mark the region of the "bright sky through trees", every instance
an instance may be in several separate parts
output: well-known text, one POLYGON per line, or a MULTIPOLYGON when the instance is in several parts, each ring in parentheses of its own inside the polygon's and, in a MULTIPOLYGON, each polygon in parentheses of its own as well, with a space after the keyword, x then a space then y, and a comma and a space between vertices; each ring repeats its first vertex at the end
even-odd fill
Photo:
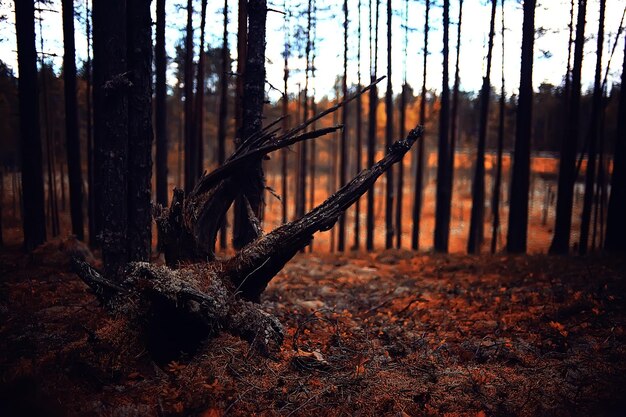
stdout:
MULTIPOLYGON (((543 0, 536 9, 536 34, 533 84, 535 88, 543 82, 559 85, 563 79, 567 58, 567 43, 570 0, 543 0)), ((342 39, 342 1, 318 0, 318 29, 315 90, 317 96, 333 95, 333 86, 341 71, 342 39)), ((461 66, 461 90, 478 92, 483 81, 490 7, 484 0, 466 0, 463 13, 468 23, 462 27, 461 66)), ((521 2, 517 0, 506 0, 505 14, 507 30, 505 63, 507 90, 514 94, 519 83, 522 13, 521 2)), ((409 42, 406 60, 408 83, 415 88, 421 84, 421 57, 424 5, 421 1, 409 0, 409 42)), ((282 86, 282 53, 284 48, 283 15, 276 12, 269 12, 267 24, 267 83, 277 87, 282 86)), ((54 0, 42 13, 45 51, 57 69, 61 67, 63 46, 61 14, 50 10, 60 10, 60 0, 54 0)), ((428 87, 438 91, 441 87, 441 72, 433 69, 440 67, 442 61, 441 6, 437 5, 431 12, 431 26, 428 87)), ((184 38, 185 17, 184 2, 175 0, 167 4, 167 48, 170 59, 170 82, 175 82, 174 74, 175 66, 172 62, 176 44, 184 38)), ((0 3, 0 14, 8 18, 0 24, 0 59, 17 71, 13 3, 5 0, 0 3)), ((595 38, 598 22, 598 0, 591 0, 588 5, 587 14, 585 57, 583 64, 583 90, 591 89, 595 59, 595 38)), ((393 61, 400 69, 403 62, 403 27, 404 0, 392 0, 394 12, 393 23, 394 36, 393 61)), ((356 83, 357 67, 357 0, 349 0, 350 19, 349 26, 350 43, 348 77, 350 83, 356 83)), ((222 23, 221 2, 209 2, 207 13, 207 43, 217 48, 221 45, 222 23)), ((607 33, 605 50, 611 51, 625 4, 620 0, 608 0, 605 29, 607 33)), ((84 60, 86 53, 86 39, 84 35, 84 0, 76 2, 77 24, 76 46, 78 60, 84 60)), ((305 60, 292 45, 290 91, 297 91, 297 83, 303 84, 305 60)), ((368 0, 360 0, 362 4, 362 72, 367 80, 369 56, 367 41, 368 0)), ((287 1, 292 38, 297 24, 304 25, 305 17, 298 19, 297 15, 305 10, 302 1, 287 1)), ((608 84, 619 81, 623 49, 618 46, 612 61, 608 84)), ((232 52, 235 57, 237 3, 233 1, 229 8, 230 18, 229 29, 232 52)), ((380 19, 379 57, 386 54, 386 19, 380 19)), ((393 82, 399 92, 403 71, 395 70, 393 82)), ((493 68, 500 69, 500 52, 495 51, 493 68)), ((271 101, 279 98, 279 93, 271 89, 268 84, 267 89, 271 101)), ((271 9, 283 10, 282 0, 268 4, 271 9)), ((451 3, 451 16, 457 16, 458 1, 451 3)), ((193 23, 199 33, 199 9, 193 23)), ((380 76, 384 73, 385 62, 379 62, 380 76)), ((500 44, 498 27, 495 42, 496 50, 500 44)), ((604 53, 604 67, 608 61, 610 53, 604 53)), ((456 47, 455 39, 451 39, 451 52, 456 47)), ((499 9, 496 21, 500 22, 499 9)), ((381 11, 385 4, 382 0, 381 11)))

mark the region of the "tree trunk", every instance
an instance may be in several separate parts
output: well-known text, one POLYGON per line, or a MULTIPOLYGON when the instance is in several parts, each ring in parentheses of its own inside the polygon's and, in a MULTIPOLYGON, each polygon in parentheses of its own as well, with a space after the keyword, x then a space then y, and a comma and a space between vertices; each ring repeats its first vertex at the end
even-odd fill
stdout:
MULTIPOLYGON (((348 162, 347 157, 348 140, 347 136, 348 130, 347 125, 348 115, 346 105, 342 109, 342 113, 341 120, 344 127, 341 132, 340 152, 339 173, 339 185, 343 187, 346 183, 347 165, 348 162)), ((344 21, 343 25, 344 31, 344 52, 343 67, 342 90, 343 99, 346 100, 347 96, 347 77, 348 45, 348 5, 347 0, 344 0, 343 6, 344 16, 344 21)), ((339 252, 343 252, 345 249, 345 216, 342 214, 339 219, 338 240, 337 248, 339 252)))
MULTIPOLYGON (((367 155, 368 166, 372 166, 374 162, 374 158, 376 150, 376 130, 377 117, 376 113, 378 98, 377 89, 375 85, 369 92, 368 134, 367 155)), ((377 76, 378 54, 378 33, 379 11, 380 0, 376 0, 375 12, 374 35, 372 33, 372 0, 370 0, 370 32, 369 36, 370 46, 370 82, 373 84, 377 76)), ((366 249, 371 252, 374 248, 374 226, 375 222, 374 215, 374 195, 375 191, 373 188, 368 191, 367 197, 366 238, 366 249)))
MULTIPOLYGON (((288 90, 289 70, 288 61, 290 52, 289 47, 289 36, 287 15, 286 13, 283 28, 285 39, 284 50, 283 55, 284 59, 283 80, 282 115, 282 130, 284 134, 289 130, 288 108, 289 102, 288 90)), ((288 150, 284 148, 281 152, 281 174, 282 218, 282 224, 287 223, 288 215, 288 150)), ((283 8, 286 12, 286 0, 283 3, 283 8)))
POLYGON ((166 23, 165 4, 165 0, 157 0, 156 5, 156 34, 155 57, 155 125, 156 147, 156 193, 157 203, 166 208, 168 201, 168 165, 167 161, 168 155, 167 120, 167 88, 166 81, 167 59, 165 44, 165 29, 166 23))
POLYGON ((569 250, 574 187, 576 179, 576 156, 578 144, 578 134, 579 128, 578 124, 580 108, 581 75, 585 34, 586 12, 587 0, 579 0, 573 63, 571 88, 566 117, 567 121, 561 143, 555 227, 555 231, 549 252, 553 254, 567 254, 569 250))
POLYGON ((199 56, 196 77, 196 85, 194 117, 194 131, 196 150, 195 164, 196 162, 195 173, 197 179, 204 173, 204 101, 205 79, 205 34, 206 16, 207 0, 202 0, 201 5, 201 23, 200 28, 201 32, 200 39, 199 56))
MULTIPOLYGON (((424 152, 424 141, 420 141, 417 147, 416 170, 414 186, 414 201, 412 215, 412 223, 413 221, 411 246, 413 250, 419 250, 420 222, 423 193, 424 152)), ((426 9, 425 14, 424 37, 423 62, 423 70, 422 87, 420 101, 420 123, 423 127, 425 123, 426 91, 427 59, 428 53, 429 14, 430 8, 430 0, 425 0, 425 5, 426 9)))
MULTIPOLYGON (((626 104, 626 89, 622 88, 620 92, 620 97, 618 111, 618 121, 613 162, 613 171, 611 181, 611 190, 608 208, 605 247, 608 251, 615 252, 622 252, 626 251, 626 221, 626 217, 622 214, 626 212, 626 104)), ((624 59, 622 68, 621 83, 622 86, 626 86, 626 42, 625 40, 624 59)))
POLYGON ((603 108, 602 104, 603 94, 601 82, 602 58, 604 35, 604 23, 606 0, 600 0, 599 24, 597 40, 596 63, 591 118, 589 130, 589 147, 585 179, 585 190, 581 222, 579 252, 582 255, 586 254, 588 248, 589 230, 590 225, 593 200, 595 194, 596 178, 596 169, 597 147, 599 127, 601 115, 603 108))
POLYGON ((516 125, 515 149, 511 185, 511 192, 507 240, 507 252, 512 253, 526 253, 528 215, 528 200, 530 169, 530 152, 532 109, 532 76, 534 37, 535 36, 534 25, 535 6, 536 0, 524 0, 523 8, 524 12, 522 48, 520 83, 516 125))
POLYGON ((193 121, 193 59, 194 55, 193 34, 193 4, 192 0, 188 0, 187 5, 187 21, 185 43, 184 72, 184 152, 185 190, 192 190, 197 180, 196 174, 197 166, 197 145, 195 139, 193 121))
POLYGON ((93 248, 98 245, 98 236, 100 232, 101 222, 98 218, 99 211, 96 208, 96 199, 97 193, 96 191, 94 174, 95 168, 95 154, 92 124, 92 74, 91 51, 91 16, 89 12, 89 0, 85 0, 85 7, 86 36, 87 42, 87 57, 85 66, 86 90, 85 94, 86 108, 87 157, 88 179, 88 220, 89 243, 93 248))
MULTIPOLYGON (((229 58, 228 37, 228 0, 224 0, 223 21, 223 41, 221 55, 220 92, 218 131, 218 166, 222 166, 225 162, 226 150, 226 135, 228 111, 228 62, 229 58)), ((227 234, 226 221, 221 225, 220 234, 220 247, 225 250, 227 242, 227 234)))
POLYGON ((468 240, 468 253, 479 253, 483 239, 484 219, 485 189, 485 146, 487 133, 491 86, 490 81, 490 76, 492 59, 493 41, 495 33, 495 21, 497 0, 492 0, 492 4, 488 47, 486 75, 483 79, 480 99, 479 134, 477 148, 477 158, 475 168, 474 178, 472 186, 472 204, 469 237, 468 240))
POLYGON ((18 55, 19 80, 18 85, 20 125, 20 139, 23 205, 22 217, 24 236, 24 249, 30 251, 46 240, 43 176, 42 167, 42 152, 39 121, 39 110, 35 39, 34 2, 26 1, 16 1, 15 6, 15 18, 18 55))
POLYGON ((441 98, 441 107, 439 119, 438 159, 437 170, 436 203, 436 211, 434 241, 434 251, 447 253, 448 251, 450 212, 451 196, 449 192, 449 171, 448 167, 449 151, 449 136, 448 132, 449 124, 449 107, 448 62, 449 47, 448 43, 449 33, 449 0, 444 0, 443 10, 443 68, 442 70, 443 78, 441 98))
MULTIPOLYGON (((356 133, 356 172, 359 173, 362 168, 362 100, 361 95, 359 95, 356 102, 356 133)), ((358 87, 360 90, 362 81, 361 76, 361 36, 362 32, 361 21, 361 0, 358 0, 358 17, 357 40, 358 44, 357 49, 357 79, 358 87)), ((355 203, 355 213, 354 236, 353 250, 360 250, 360 198, 355 203)))
POLYGON ((153 131, 152 124, 152 24, 150 12, 150 0, 127 0, 127 34, 128 72, 131 85, 129 90, 128 111, 128 229, 129 260, 134 261, 149 261, 151 246, 151 208, 152 148, 153 131))
POLYGON ((505 54, 505 47, 504 0, 501 3, 501 89, 499 103, 499 120, 497 146, 497 151, 496 170, 492 195, 492 233, 490 249, 492 254, 496 253, 500 224, 500 215, 499 211, 500 201, 500 195, 502 175, 502 160, 504 140, 505 118, 505 74, 504 70, 505 54))
MULTIPOLYGON (((392 31, 391 27, 392 19, 392 15, 391 0, 387 0, 387 87, 385 99, 386 116, 385 137, 385 145, 387 149, 393 141, 393 97, 392 74, 391 56, 392 46, 392 31)), ((385 215, 386 230, 385 241, 385 247, 388 249, 393 246, 394 226, 393 221, 394 183, 393 171, 392 169, 386 172, 386 192, 385 215)))
MULTIPOLYGON (((267 7, 266 0, 249 0, 247 7, 247 12, 249 19, 248 40, 244 78, 243 109, 241 133, 242 145, 261 131, 262 123, 263 106, 265 98, 265 40, 267 7)), ((261 160, 246 168, 246 175, 242 177, 238 185, 242 188, 243 204, 236 205, 235 216, 235 235, 233 243, 236 248, 241 248, 258 237, 258 229, 248 214, 248 205, 258 221, 261 221, 264 203, 263 198, 263 192, 265 188, 265 180, 261 160)))
POLYGON ((62 0, 62 6, 64 41, 64 56, 63 60, 64 72, 66 135, 66 145, 70 195, 70 205, 72 232, 79 240, 84 240, 82 201, 83 203, 82 188, 82 175, 78 126, 75 53, 74 32, 74 6, 72 0, 62 0))

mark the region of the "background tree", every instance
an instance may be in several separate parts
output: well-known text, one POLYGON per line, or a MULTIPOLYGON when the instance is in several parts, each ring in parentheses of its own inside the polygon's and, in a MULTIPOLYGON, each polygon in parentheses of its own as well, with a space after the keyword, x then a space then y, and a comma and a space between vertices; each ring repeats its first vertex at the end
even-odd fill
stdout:
POLYGON ((165 208, 168 204, 168 165, 167 161, 168 153, 167 120, 167 89, 166 80, 167 58, 165 46, 165 27, 166 21, 165 4, 166 0, 156 0, 156 29, 155 38, 156 42, 154 51, 155 55, 155 127, 156 149, 156 202, 165 208))
MULTIPOLYGON (((405 0, 404 14, 403 18, 404 34, 404 46, 403 51, 404 55, 403 64, 403 81, 399 104, 400 108, 400 118, 399 122, 400 126, 400 137, 404 137, 406 121, 407 83, 407 71, 406 58, 408 47, 408 0, 405 0)), ((395 217, 396 233, 396 248, 401 248, 402 238, 402 215, 404 187, 404 164, 400 163, 398 166, 398 175, 396 197, 396 213, 395 217)))
POLYGON ((581 74, 582 68, 587 0, 579 0, 576 30, 576 38, 574 48, 574 57, 570 95, 567 107, 566 123, 562 137, 559 162, 559 169, 555 229, 552 242, 549 251, 554 254, 567 254, 569 250, 574 189, 576 177, 576 157, 578 142, 580 103, 581 87, 581 74))
POLYGON ((472 185, 472 205, 469 238, 467 247, 468 253, 479 253, 483 238, 484 218, 485 190, 485 150, 491 86, 490 81, 491 63, 492 59, 493 41, 495 33, 495 21, 497 0, 492 0, 490 27, 488 44, 487 63, 486 74, 483 80, 480 97, 480 107, 479 134, 477 148, 477 159, 475 165, 474 179, 472 185))
POLYGON ((70 205, 72 228, 72 233, 80 240, 84 239, 82 202, 83 204, 82 187, 82 175, 78 126, 78 116, 76 82, 75 47, 74 36, 74 5, 72 0, 62 0, 62 6, 64 49, 63 61, 65 94, 66 145, 70 198, 70 205))
POLYGON ((34 13, 34 2, 28 1, 16 1, 15 6, 15 16, 19 74, 18 87, 20 123, 20 142, 23 200, 23 208, 22 217, 24 236, 24 249, 30 251, 46 240, 41 138, 38 115, 39 111, 37 78, 34 13))
POLYGON ((524 0, 523 7, 524 14, 519 94, 516 124, 516 132, 511 187, 507 242, 507 252, 512 253, 522 253, 526 252, 528 216, 528 201, 530 166, 530 147, 532 120, 532 101, 533 95, 532 84, 533 53, 535 30, 534 20, 536 0, 524 0))
MULTIPOLYGON (((385 132, 385 149, 389 149, 393 140, 393 94, 391 53, 392 49, 392 0, 387 0, 387 88, 385 98, 386 119, 385 132)), ((393 206, 394 198, 393 170, 388 170, 386 174, 386 189, 385 212, 386 235, 385 236, 385 247, 389 250, 393 245, 394 228, 393 221, 393 206)))
POLYGON ((600 0, 599 22, 597 39, 596 60, 591 118, 588 134, 588 139, 589 145, 588 152, 587 165, 585 173, 585 190, 582 213, 580 235, 579 252, 582 256, 587 252, 592 206, 595 193, 596 177, 596 167, 598 136, 603 109, 603 94, 601 82, 603 44, 604 42, 604 23, 606 0, 600 0))
MULTIPOLYGON (((221 166, 225 163, 226 149, 226 136, 228 112, 228 69, 229 64, 228 31, 228 0, 224 0, 223 17, 223 35, 221 53, 222 63, 221 61, 220 84, 219 115, 218 122, 218 133, 217 137, 218 147, 218 165, 221 166)), ((220 247, 225 250, 227 242, 227 232, 226 223, 224 222, 221 227, 220 232, 220 247)))
POLYGON ((626 251, 626 221, 626 217, 622 214, 626 212, 626 97, 626 40, 625 38, 624 59, 622 67, 620 97, 618 111, 618 122, 616 134, 612 176, 611 181, 611 191, 608 208, 605 247, 608 251, 617 252, 622 252, 626 251))
MULTIPOLYGON (((342 106, 341 120, 343 127, 341 131, 340 151, 339 174, 339 185, 344 186, 346 182, 347 166, 348 162, 347 157, 347 140, 348 132, 347 125, 348 117, 347 106, 342 106)), ((347 0, 344 0, 343 6, 344 16, 344 43, 342 89, 342 95, 344 101, 347 97, 347 73, 348 51, 348 5, 347 0)), ((340 252, 344 251, 345 247, 345 214, 342 214, 339 218, 338 240, 337 247, 340 252)))
POLYGON ((448 185, 449 179, 448 158, 449 160, 449 136, 448 132, 449 124, 449 78, 448 74, 449 36, 449 0, 444 0, 443 5, 443 57, 441 107, 439 118, 439 131, 437 169, 436 204, 434 241, 435 252, 448 252, 449 227, 451 198, 448 185))
POLYGON ((196 77, 195 107, 193 113, 194 121, 193 125, 194 129, 194 141, 197 148, 195 152, 195 170, 194 174, 195 178, 199 178, 204 171, 204 120, 205 78, 206 74, 205 67, 205 61, 206 57, 205 48, 205 32, 206 18, 207 0, 202 0, 201 5, 201 14, 200 35, 199 54, 196 77))
POLYGON ((198 147, 195 140, 194 130, 193 103, 193 59, 194 53, 193 30, 193 0, 187 0, 187 21, 185 41, 184 76, 184 144, 185 190, 191 190, 195 184, 196 178, 195 174, 197 167, 197 151, 198 147))
MULTIPOLYGON (((369 9, 369 20, 370 72, 370 83, 374 83, 377 77, 378 55, 378 33, 379 11, 380 0, 375 0, 375 12, 373 9, 373 0, 370 0, 369 9)), ((372 166, 374 162, 374 157, 376 150, 376 111, 378 99, 377 87, 374 85, 369 91, 368 133, 367 144, 367 160, 368 166, 372 166)), ((372 187, 367 194, 366 240, 366 249, 371 252, 374 247, 374 190, 372 187)))
MULTIPOLYGON (((412 216, 412 235, 411 246, 413 250, 419 250, 420 225, 420 221, 422 205, 423 189, 424 161, 424 141, 422 140, 417 144, 416 173, 414 184, 414 200, 412 216)), ((422 86, 420 98, 420 105, 419 122, 423 127, 425 123, 426 92, 428 45, 429 22, 430 0, 425 0, 425 13, 424 36, 423 59, 423 69, 422 86)))

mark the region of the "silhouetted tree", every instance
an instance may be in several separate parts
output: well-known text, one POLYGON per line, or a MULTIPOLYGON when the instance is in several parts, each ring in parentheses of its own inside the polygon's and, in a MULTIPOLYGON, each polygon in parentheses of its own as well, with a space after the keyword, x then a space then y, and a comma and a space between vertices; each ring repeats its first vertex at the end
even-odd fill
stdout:
MULTIPOLYGON (((385 134, 385 148, 388 149, 393 141, 393 100, 392 71, 391 57, 392 45, 392 31, 391 27, 392 19, 392 10, 391 6, 392 0, 387 0, 387 88, 385 98, 386 119, 385 134)), ((386 174, 386 187, 385 216, 386 232, 385 247, 389 250, 393 245, 394 228, 393 221, 393 196, 394 190, 393 179, 393 170, 388 170, 386 174)))
MULTIPOLYGON (((396 232, 396 248, 401 248, 402 240, 402 215, 404 176, 404 164, 401 162, 398 166, 398 176, 396 198, 396 214, 395 218, 396 232)), ((405 133, 406 115, 407 88, 406 77, 407 73, 406 62, 406 58, 403 61, 403 82, 400 99, 400 137, 403 137, 405 133)), ((408 0, 405 0, 404 17, 404 47, 403 51, 405 58, 407 54, 408 42, 408 0)))
POLYGON ((555 229, 553 239, 549 251, 554 254, 568 254, 569 248, 574 186, 576 178, 576 156, 578 144, 579 118, 580 106, 581 74, 583 55, 587 0, 579 0, 573 63, 571 87, 564 133, 562 137, 560 154, 555 229))
POLYGON ((165 46, 165 29, 166 19, 165 6, 166 0, 157 0, 156 3, 155 63, 155 127, 156 149, 156 202, 164 207, 168 206, 168 166, 167 162, 168 152, 167 121, 167 89, 166 80, 167 58, 165 46))
MULTIPOLYGON (((343 126, 341 133, 339 172, 339 185, 343 187, 346 183, 347 165, 347 119, 348 117, 347 106, 343 106, 342 109, 341 119, 343 126)), ((343 25, 344 29, 344 56, 343 65, 342 92, 343 100, 346 100, 347 96, 347 72, 348 50, 348 5, 347 0, 344 0, 343 6, 344 16, 344 21, 343 25)), ((343 214, 339 217, 338 242, 337 247, 340 252, 344 251, 345 247, 345 215, 343 214)))
POLYGON ((528 215, 528 201, 530 166, 530 147, 532 112, 532 79, 533 53, 535 30, 534 20, 536 0, 524 0, 523 7, 524 18, 523 23, 523 29, 519 94, 516 123, 516 133, 511 186, 507 242, 507 252, 512 253, 521 253, 526 252, 528 215))
POLYGON ((64 49, 63 68, 64 72, 66 135, 66 145, 70 198, 70 205, 72 232, 80 240, 84 240, 82 201, 82 175, 78 126, 78 117, 76 83, 75 45, 74 38, 74 7, 73 0, 62 0, 62 6, 64 49))
MULTIPOLYGON (((223 165, 225 161, 226 149, 226 135, 228 111, 228 61, 229 57, 228 38, 228 0, 224 0, 223 17, 223 36, 221 52, 221 59, 222 57, 220 76, 220 92, 217 141, 218 145, 217 159, 219 167, 223 165)), ((220 247, 225 250, 227 242, 227 231, 225 221, 220 228, 220 247)))
POLYGON ((480 97, 479 134, 477 148, 477 157, 475 168, 474 179, 472 185, 472 206, 469 236, 467 249, 469 253, 475 253, 479 252, 483 237, 484 219, 485 189, 485 150, 491 86, 490 78, 493 44, 493 40, 495 33, 495 21, 497 0, 492 0, 490 27, 488 44, 487 63, 486 74, 483 81, 480 97))
POLYGON ((438 157, 437 172, 436 201, 436 207, 434 241, 434 246, 436 252, 448 252, 450 211, 451 197, 449 191, 449 171, 448 167, 449 151, 449 136, 448 132, 449 124, 449 78, 448 74, 449 36, 449 0, 444 0, 443 5, 443 56, 441 106, 439 121, 438 157))
POLYGON ((20 125, 20 139, 23 203, 22 219, 24 235, 24 249, 30 251, 46 240, 41 140, 40 136, 36 57, 34 14, 34 1, 15 1, 15 17, 19 75, 18 86, 20 125))
POLYGON ((620 96, 618 111, 618 121, 613 162, 613 171, 611 181, 611 191, 609 200, 606 231, 605 247, 608 251, 617 252, 626 252, 626 216, 623 215, 626 211, 626 100, 626 41, 625 39, 624 58, 622 69, 620 96))
MULTIPOLYGON (((362 99, 360 94, 357 98, 356 103, 357 111, 355 112, 356 120, 356 173, 360 172, 362 168, 362 99)), ((361 0, 359 0, 357 12, 358 16, 357 39, 357 80, 358 88, 362 88, 361 69, 361 40, 362 36, 361 15, 361 9, 362 5, 361 0)), ((354 237, 353 250, 359 250, 360 246, 360 199, 357 199, 355 203, 355 210, 354 237)))
MULTIPOLYGON (((416 175, 414 185, 414 201, 412 215, 412 223, 413 221, 411 246, 414 251, 419 249, 420 224, 421 210, 422 206, 423 188, 424 158, 424 141, 422 140, 417 144, 416 175)), ((422 86, 420 100, 420 108, 419 123, 423 126, 425 122, 426 92, 427 61, 428 51, 429 16, 430 6, 430 0, 425 0, 425 13, 424 36, 423 61, 423 71, 422 86)))
POLYGON ((194 187, 196 179, 197 159, 197 146, 194 133, 193 100, 193 58, 194 54, 193 35, 193 0, 187 0, 187 22, 185 40, 184 73, 184 152, 185 190, 190 190, 194 187))
MULTIPOLYGON (((373 0, 370 0, 369 9, 369 20, 370 72, 370 82, 373 83, 376 79, 377 75, 378 57, 378 33, 379 11, 380 0, 375 0, 375 13, 373 10, 373 0)), ((376 111, 378 99, 377 87, 373 86, 369 92, 368 134, 367 143, 367 164, 371 167, 374 162, 374 157, 376 150, 376 111)), ((367 198, 366 237, 366 250, 371 251, 374 247, 374 189, 373 187, 368 191, 367 198)))
POLYGON ((585 179, 585 190, 581 222, 579 252, 582 256, 587 252, 591 214, 596 182, 596 165, 598 136, 600 125, 601 112, 603 111, 602 101, 603 96, 601 76, 602 68, 602 58, 604 38, 604 23, 606 0, 600 0, 599 22, 597 39, 596 62, 592 103, 591 117, 588 136, 589 140, 589 146, 585 179))
POLYGON ((195 107, 193 112, 194 120, 194 140, 196 148, 195 163, 195 178, 199 178, 202 174, 204 170, 204 102, 205 80, 205 61, 206 57, 205 46, 205 32, 206 18, 207 0, 202 0, 201 5, 201 16, 200 35, 199 54, 196 77, 195 107))

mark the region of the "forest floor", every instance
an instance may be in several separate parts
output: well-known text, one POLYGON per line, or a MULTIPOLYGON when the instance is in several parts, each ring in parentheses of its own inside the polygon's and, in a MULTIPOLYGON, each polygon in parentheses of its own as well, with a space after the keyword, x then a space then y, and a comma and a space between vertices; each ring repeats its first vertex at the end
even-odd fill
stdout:
POLYGON ((238 416, 262 415, 301 416, 622 416, 626 414, 626 260, 606 257, 490 256, 416 254, 406 251, 387 251, 374 254, 300 254, 269 285, 261 306, 279 318, 286 328, 286 339, 278 356, 266 358, 236 337, 224 333, 206 342, 193 354, 157 366, 146 352, 137 355, 107 342, 117 329, 86 287, 66 266, 67 256, 51 247, 27 257, 14 248, 0 251, 0 415, 139 416, 159 415, 238 416))

